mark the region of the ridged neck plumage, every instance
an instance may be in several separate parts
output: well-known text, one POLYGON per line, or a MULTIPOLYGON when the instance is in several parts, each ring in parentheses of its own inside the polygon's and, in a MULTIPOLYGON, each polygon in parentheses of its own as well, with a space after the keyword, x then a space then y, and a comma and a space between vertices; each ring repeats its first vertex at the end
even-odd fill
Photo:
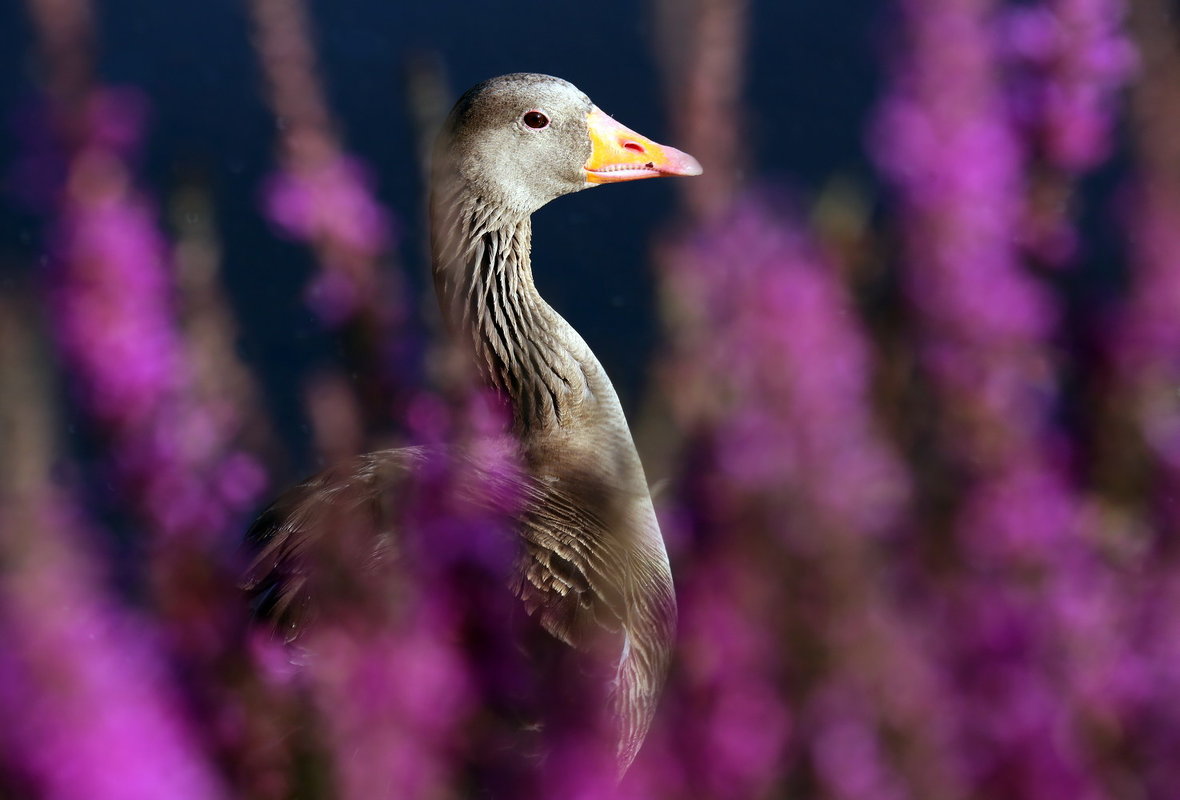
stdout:
MULTIPOLYGON (((436 289, 451 335, 469 345, 484 382, 507 396, 513 409, 515 432, 523 446, 526 461, 543 488, 544 500, 534 509, 545 528, 532 545, 558 554, 570 573, 585 576, 602 619, 618 619, 624 637, 610 699, 619 727, 619 764, 626 769, 646 735, 669 661, 676 616, 670 569, 641 464, 613 386, 583 340, 538 294, 531 275, 531 212, 487 200, 462 181, 436 181, 431 200, 433 269, 436 289)), ((538 611, 551 634, 579 647, 585 644, 566 624, 577 617, 575 595, 548 596, 537 602, 557 604, 552 618, 538 611)))
MULTIPOLYGON (((483 199, 463 186, 448 191, 437 187, 432 202, 432 240, 434 283, 450 332, 470 347, 483 382, 507 397, 513 410, 515 431, 524 441, 574 423, 571 405, 587 396, 586 362, 594 358, 576 332, 542 299, 534 285, 531 267, 531 215, 483 199)), ((594 373, 600 369, 594 360, 594 373)))

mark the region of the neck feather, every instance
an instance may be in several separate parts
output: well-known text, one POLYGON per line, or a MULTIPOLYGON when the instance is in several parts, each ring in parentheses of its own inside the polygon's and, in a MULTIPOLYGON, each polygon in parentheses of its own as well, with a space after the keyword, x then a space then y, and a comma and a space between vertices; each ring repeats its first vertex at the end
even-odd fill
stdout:
POLYGON ((505 395, 511 403, 518 434, 527 437, 572 424, 575 409, 594 388, 588 385, 587 373, 600 374, 602 370, 578 334, 539 296, 533 281, 530 259, 532 225, 528 215, 506 212, 462 192, 449 197, 435 197, 433 215, 434 281, 444 315, 453 334, 471 347, 480 375, 488 385, 505 395))
POLYGON ((522 597, 536 590, 543 625, 556 636, 578 646, 589 646, 581 633, 567 627, 570 621, 583 618, 580 603, 592 601, 599 619, 617 619, 626 635, 611 690, 611 704, 619 725, 619 762, 625 770, 643 741, 666 673, 676 617, 671 572, 643 471, 613 386, 582 339, 537 293, 530 266, 531 226, 528 214, 515 214, 476 198, 472 192, 440 193, 437 182, 432 202, 432 244, 434 279, 443 314, 455 339, 468 345, 484 381, 510 399, 515 426, 540 497, 530 512, 535 525, 521 527, 531 556, 519 589, 522 597), (551 589, 569 584, 552 576, 554 559, 585 580, 586 593, 551 589), (604 567, 609 553, 622 553, 614 567, 604 567))

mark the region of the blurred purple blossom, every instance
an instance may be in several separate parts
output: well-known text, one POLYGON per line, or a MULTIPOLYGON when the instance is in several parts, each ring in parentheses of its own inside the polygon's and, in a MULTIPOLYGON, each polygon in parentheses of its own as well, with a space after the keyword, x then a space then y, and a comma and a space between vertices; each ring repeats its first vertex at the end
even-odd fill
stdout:
POLYGON ((316 246, 324 270, 308 290, 308 303, 324 321, 332 325, 342 323, 367 304, 373 302, 372 270, 377 269, 376 262, 392 245, 391 217, 373 198, 371 178, 357 160, 339 155, 323 163, 295 164, 271 177, 264 189, 267 214, 287 235, 316 246))
POLYGON ((1147 490, 1152 507, 1147 515, 1158 525, 1165 540, 1180 530, 1180 392, 1180 272, 1178 258, 1180 251, 1180 190, 1176 181, 1180 171, 1180 141, 1176 136, 1180 108, 1173 100, 1180 75, 1180 56, 1169 26, 1168 5, 1147 3, 1135 8, 1143 62, 1143 77, 1133 96, 1138 167, 1124 213, 1130 265, 1130 289, 1122 304, 1113 310, 1112 330, 1104 343, 1113 364, 1111 394, 1117 396, 1119 410, 1130 418, 1130 433, 1145 447, 1153 464, 1151 483, 1147 490))
POLYGON ((775 213, 763 197, 743 197, 728 214, 700 227, 682 244, 664 257, 673 301, 695 316, 684 328, 689 341, 679 344, 690 356, 671 368, 671 380, 714 384, 711 390, 677 393, 688 402, 713 402, 714 406, 678 409, 688 422, 704 416, 717 443, 716 466, 725 480, 743 491, 769 492, 788 487, 806 497, 818 512, 841 525, 862 532, 882 531, 896 520, 905 492, 905 479, 899 464, 880 440, 867 405, 869 354, 855 319, 856 309, 832 273, 783 214, 775 213))
MULTIPOLYGON (((267 217, 285 235, 310 247, 319 268, 304 292, 306 304, 335 337, 346 360, 338 375, 322 374, 309 390, 320 401, 329 399, 323 390, 334 385, 332 403, 312 406, 317 441, 325 443, 332 431, 355 431, 366 437, 388 434, 392 421, 403 419, 414 394, 414 378, 420 371, 421 352, 411 330, 412 310, 395 263, 397 234, 394 216, 377 200, 373 176, 363 160, 347 151, 319 75, 311 21, 302 0, 251 0, 248 4, 254 28, 260 67, 267 86, 266 99, 275 118, 277 168, 262 186, 262 208, 267 217), (352 386, 351 403, 341 389, 352 386)), ((319 450, 322 457, 339 455, 339 446, 319 450)))
POLYGON ((211 800, 230 796, 199 746, 183 704, 162 661, 159 636, 147 619, 118 606, 105 592, 91 565, 95 560, 86 536, 81 536, 64 497, 48 493, 37 502, 9 503, 2 521, 5 532, 4 557, 9 566, 0 582, 0 627, 5 645, 0 651, 0 711, 5 717, 0 764, 38 797, 48 800, 158 799, 211 800))
MULTIPOLYGON (((348 324, 377 325, 377 333, 391 339, 401 316, 396 280, 385 263, 393 244, 392 216, 375 200, 371 176, 359 158, 348 155, 340 142, 319 77, 307 12, 302 3, 273 0, 252 0, 250 6, 258 38, 261 67, 268 84, 270 105, 279 125, 279 169, 264 185, 264 207, 268 218, 290 237, 305 242, 314 250, 321 271, 307 290, 307 302, 330 328, 348 324)), ((390 368, 383 357, 365 369, 384 371, 390 368)))
POLYGON ((321 166, 309 174, 281 174, 274 176, 266 191, 268 212, 272 219, 292 236, 310 240, 322 236, 337 239, 343 246, 374 255, 389 245, 390 223, 387 213, 373 202, 371 180, 354 160, 344 158, 321 166))
MULTIPOLYGON (((1012 235, 1021 218, 1023 157, 1001 103, 999 65, 986 22, 993 5, 979 0, 904 3, 906 46, 895 62, 896 85, 884 104, 876 141, 877 158, 899 197, 905 237, 904 277, 908 298, 919 311, 918 332, 923 366, 929 371, 941 410, 940 445, 959 473, 952 527, 959 565, 932 589, 945 600, 941 649, 960 709, 954 712, 970 784, 1014 798, 1103 796, 1102 772, 1089 752, 1084 721, 1095 695, 1118 690, 1058 656, 1057 648, 1079 641, 1077 607, 1070 599, 1079 586, 1105 579, 1105 567, 1087 537, 1085 503, 1073 479, 1053 416, 1059 392, 1049 341, 1060 314, 1047 289, 1022 268, 1012 235)), ((1116 596, 1098 595, 1089 613, 1103 619, 1117 619, 1116 596)), ((1080 168, 1077 149, 1060 155, 1080 168)))
POLYGON ((81 131, 92 145, 123 158, 133 158, 140 145, 148 111, 146 100, 141 92, 127 87, 108 87, 104 91, 91 93, 83 98, 72 122, 58 118, 60 112, 44 102, 29 103, 13 114, 12 126, 20 144, 20 150, 15 159, 11 173, 6 176, 5 188, 32 208, 43 211, 52 210, 59 201, 66 182, 67 162, 62 151, 69 138, 81 131), (66 126, 68 131, 64 137, 52 133, 57 126, 66 126))
MULTIPOLYGON (((883 209, 902 231, 900 268, 902 325, 884 326, 845 283, 850 271, 813 248, 805 227, 766 193, 742 191, 736 128, 715 125, 738 112, 744 3, 702 0, 663 8, 665 18, 697 26, 670 83, 689 87, 680 121, 709 171, 688 189, 692 216, 657 254, 669 342, 660 368, 677 440, 672 487, 660 497, 683 616, 673 670, 652 734, 620 787, 594 693, 557 685, 522 654, 523 611, 505 587, 513 566, 514 463, 496 403, 407 391, 404 427, 429 450, 396 509, 404 558, 371 563, 373 530, 333 529, 339 616, 288 647, 259 637, 241 654, 239 607, 219 572, 236 515, 254 504, 263 475, 237 441, 245 419, 237 397, 198 391, 165 241, 128 165, 138 149, 146 105, 134 94, 93 91, 60 119, 65 158, 33 138, 16 178, 54 212, 48 280, 63 365, 114 469, 112 506, 134 513, 175 567, 190 567, 201 589, 156 591, 141 616, 121 607, 91 564, 104 562, 55 496, 29 514, 4 496, 0 585, 0 698, 3 779, 45 798, 280 796, 320 792, 333 797, 718 798, 797 796, 878 799, 1171 797, 1176 783, 1180 575, 1170 537, 1180 519, 1180 302, 1176 128, 1180 73, 1147 53, 1144 79, 1159 100, 1135 120, 1144 159, 1133 205, 1131 287, 1124 307, 1096 328, 1114 377, 1098 389, 1146 445, 1145 484, 1124 498, 1092 491, 1078 462, 1092 433, 1062 424, 1062 371, 1089 368, 1057 341, 1063 297, 1022 261, 1068 262, 1081 242, 1069 198, 1078 179, 1109 156, 1123 88, 1136 65, 1117 0, 899 0, 901 34, 870 146, 891 193, 883 209), (543 713, 546 759, 526 747, 520 709, 543 713), (151 614, 179 611, 180 625, 154 627, 151 614), (879 386, 883 372, 903 374, 904 390, 879 386), (881 409, 901 393, 919 409, 881 409), (569 704, 546 703, 564 688, 569 704)), ((254 0, 261 56, 282 132, 279 172, 265 186, 265 213, 287 235, 311 245, 322 268, 308 295, 314 312, 332 327, 359 326, 380 352, 399 346, 397 296, 382 289, 381 264, 395 238, 367 171, 341 147, 319 86, 302 4, 254 0)), ((327 459, 344 458, 383 422, 337 374, 316 384, 310 415, 327 459)))
POLYGON ((234 749, 249 713, 242 701, 253 679, 231 669, 245 605, 235 592, 240 528, 266 482, 258 460, 238 444, 245 422, 244 410, 236 406, 237 391, 219 395, 201 389, 197 366, 204 341, 182 335, 177 277, 168 243, 158 231, 154 209, 136 188, 129 166, 146 104, 141 101, 106 101, 106 90, 95 89, 76 98, 77 105, 49 103, 53 128, 44 133, 59 144, 66 182, 45 193, 55 199, 45 237, 47 254, 41 276, 54 334, 73 400, 99 453, 90 476, 106 489, 104 511, 124 515, 137 534, 135 549, 146 555, 142 563, 120 563, 123 573, 145 581, 161 638, 151 646, 161 664, 181 667, 177 690, 203 716, 195 729, 221 766, 240 760, 234 749))
MULTIPOLYGON (((470 714, 474 698, 463 653, 439 635, 449 627, 426 607, 417 607, 420 612, 413 621, 370 636, 357 637, 346 630, 325 629, 310 642, 307 666, 314 683, 327 745, 334 755, 335 783, 331 796, 347 800, 381 797, 432 798, 446 792, 455 777, 452 761, 462 737, 460 725, 470 714)), ((434 610, 443 605, 435 601, 434 610)))
MULTIPOLYGON (((817 648, 830 663, 832 691, 851 691, 865 669, 901 678, 891 642, 899 632, 885 608, 870 622, 866 607, 853 599, 819 619, 781 571, 788 566, 824 574, 836 569, 853 581, 863 578, 877 540, 895 530, 905 506, 908 478, 881 435, 869 406, 869 354, 853 301, 795 223, 764 196, 748 192, 731 209, 697 225, 660 253, 664 288, 675 335, 671 358, 664 368, 679 425, 693 434, 689 446, 702 460, 690 459, 680 500, 694 537, 680 556, 695 564, 677 572, 682 624, 679 671, 668 691, 668 750, 695 754, 680 763, 685 785, 716 799, 759 796, 775 784, 791 742, 810 749, 821 781, 837 795, 852 788, 850 767, 825 775, 834 755, 819 732, 837 724, 825 706, 815 706, 816 718, 797 722, 788 705, 786 675, 807 683, 810 663, 798 650, 817 648), (843 635, 881 642, 880 658, 858 667, 843 635)), ((895 600, 864 586, 865 602, 891 604, 895 600)), ((858 768, 889 772, 884 762, 859 761, 858 768)), ((641 757, 635 768, 653 770, 641 757)))
POLYGON ((1122 29, 1126 0, 1046 0, 1038 3, 1011 7, 1003 11, 997 32, 1000 55, 1011 61, 1018 74, 1013 106, 1018 123, 1033 135, 1033 145, 1050 165, 1077 174, 1093 168, 1110 154, 1121 91, 1137 66, 1135 50, 1122 29))
MULTIPOLYGON (((52 230, 50 291, 58 342, 74 375, 77 400, 108 438, 112 462, 126 495, 150 529, 167 536, 184 534, 215 540, 230 533, 230 523, 254 503, 266 479, 252 456, 233 450, 234 417, 226 408, 211 409, 194 400, 190 362, 177 325, 175 288, 166 244, 157 230, 152 209, 134 188, 121 154, 107 145, 106 131, 117 130, 123 142, 133 139, 131 122, 105 123, 102 115, 86 115, 97 133, 74 147, 57 221, 52 230)), ((125 104, 95 102, 88 105, 118 116, 125 104)))
POLYGON ((872 701, 868 698, 854 698, 850 696, 851 686, 836 684, 814 692, 810 711, 815 717, 816 730, 812 734, 812 751, 817 775, 833 796, 850 800, 899 800, 907 796, 898 776, 892 773, 884 753, 877 729, 877 721, 866 717, 866 711, 871 715, 872 701))
POLYGON ((1145 515, 1159 527, 1160 541, 1166 541, 1180 529, 1180 404, 1177 400, 1180 383, 1180 281, 1177 256, 1180 251, 1180 194, 1176 179, 1180 171, 1180 145, 1175 135, 1180 109, 1172 100, 1180 73, 1180 57, 1169 27, 1160 23, 1168 18, 1165 7, 1149 3, 1135 9, 1144 65, 1142 81, 1133 95, 1138 170, 1128 193, 1123 217, 1130 258, 1130 287, 1127 297, 1112 312, 1112 330, 1105 343, 1113 367, 1109 392, 1117 398, 1114 406, 1127 417, 1129 442, 1120 443, 1122 454, 1109 454, 1123 467, 1128 449, 1144 448, 1151 463, 1146 491, 1150 505, 1145 515))
POLYGON ((1025 209, 1019 219, 1021 244, 1045 266, 1063 266, 1075 260, 1082 240, 1069 206, 1076 201, 1076 181, 1102 164, 1112 153, 1123 90, 1136 69, 1136 53, 1122 26, 1126 0, 1047 0, 1037 3, 1001 8, 995 31, 999 61, 1003 69, 1006 100, 1032 168, 1026 174, 1025 209))
POLYGON ((975 0, 945 3, 905 0, 905 55, 895 58, 894 90, 883 100, 873 145, 876 160, 899 194, 904 232, 904 279, 908 297, 920 313, 920 359, 935 375, 944 398, 967 427, 954 445, 965 459, 977 458, 981 450, 995 450, 988 460, 1031 447, 1041 433, 1055 393, 1043 344, 1059 320, 1059 310, 1047 290, 1022 268, 1010 232, 1016 228, 1021 210, 1021 151, 1002 108, 992 42, 984 20, 991 3, 975 0))
MULTIPOLYGON (((1180 271, 1177 256, 1180 251, 1180 232, 1176 226, 1180 216, 1180 197, 1166 187, 1147 188, 1137 205, 1136 234, 1134 241, 1137 269, 1130 302, 1122 312, 1120 335, 1116 345, 1122 380, 1133 384, 1138 395, 1134 412, 1145 443, 1172 478, 1172 486, 1180 486, 1180 411, 1177 400, 1180 372, 1180 332, 1177 311, 1180 307, 1180 271)), ((1172 515, 1171 530, 1180 530, 1180 509, 1172 515)))

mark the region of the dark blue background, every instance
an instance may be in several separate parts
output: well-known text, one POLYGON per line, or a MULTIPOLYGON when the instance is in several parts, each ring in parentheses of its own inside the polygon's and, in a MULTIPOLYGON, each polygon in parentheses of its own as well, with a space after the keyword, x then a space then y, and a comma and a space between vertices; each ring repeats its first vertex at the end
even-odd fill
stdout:
MULTIPOLYGON (((226 280, 242 325, 242 354, 264 381, 272 411, 288 440, 300 438, 300 375, 311 365, 333 357, 333 347, 303 303, 300 291, 313 265, 305 248, 276 237, 259 212, 259 184, 274 167, 274 122, 263 101, 245 4, 220 0, 189 3, 148 0, 109 0, 98 4, 100 76, 108 84, 139 86, 151 98, 152 114, 139 180, 160 201, 196 173, 212 190, 224 251, 226 280)), ((455 93, 488 76, 513 71, 547 72, 572 80, 608 112, 655 140, 677 144, 667 125, 661 77, 654 59, 655 15, 645 3, 461 2, 398 3, 387 0, 320 0, 311 6, 325 86, 348 148, 374 168, 381 200, 396 214, 403 232, 400 251, 404 268, 422 274, 420 193, 404 84, 405 67, 416 52, 438 55, 455 93)), ((747 87, 747 161, 759 172, 807 194, 838 173, 867 178, 862 135, 877 87, 879 6, 866 0, 752 3, 747 87)), ((544 208, 536 218, 534 261, 539 288, 585 337, 614 376, 628 410, 635 411, 654 337, 651 285, 646 266, 650 233, 675 211, 670 181, 650 181, 580 193, 544 208)), ((0 110, 10 115, 35 99, 38 67, 28 18, 21 3, 0 4, 0 110)), ((6 198, 0 206, 0 276, 30 268, 40 249, 42 221, 6 198)), ((0 130, 0 171, 8 175, 18 146, 10 120, 0 130)))

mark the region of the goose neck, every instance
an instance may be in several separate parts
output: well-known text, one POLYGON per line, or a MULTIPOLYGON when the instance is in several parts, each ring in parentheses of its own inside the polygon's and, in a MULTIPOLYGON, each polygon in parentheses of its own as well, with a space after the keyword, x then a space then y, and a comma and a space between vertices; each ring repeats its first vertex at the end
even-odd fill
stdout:
POLYGON ((451 333, 470 348, 482 381, 510 399, 517 433, 526 437, 569 427, 584 415, 577 413, 588 399, 594 399, 601 368, 580 337, 541 297, 535 288, 531 268, 531 220, 528 215, 512 214, 468 197, 435 212, 433 249, 435 286, 451 333))

